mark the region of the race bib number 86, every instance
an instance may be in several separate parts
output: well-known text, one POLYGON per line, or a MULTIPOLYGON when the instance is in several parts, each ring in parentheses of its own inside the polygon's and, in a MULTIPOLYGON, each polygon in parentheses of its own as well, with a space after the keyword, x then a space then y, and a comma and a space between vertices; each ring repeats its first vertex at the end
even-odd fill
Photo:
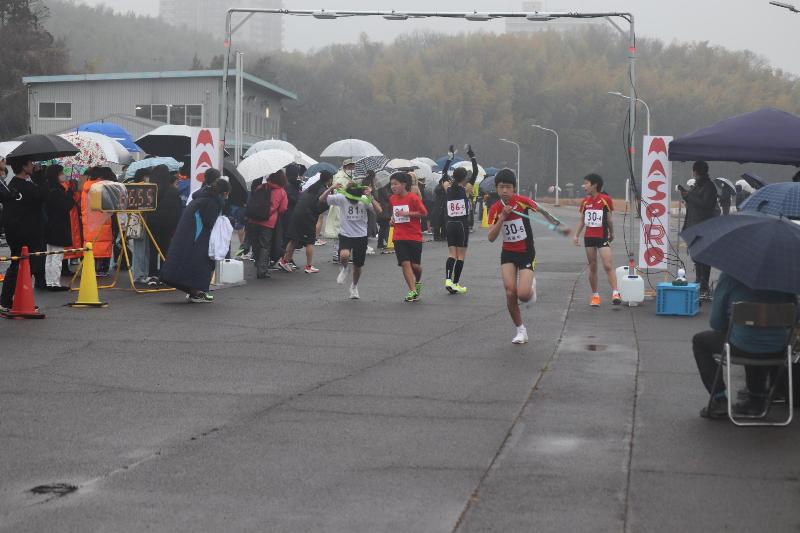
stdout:
POLYGON ((504 221, 503 224, 503 238, 504 242, 518 242, 526 239, 527 235, 522 219, 514 219, 516 220, 504 221))
POLYGON ((467 215, 466 203, 462 198, 457 200, 451 200, 447 202, 448 216, 452 218, 457 217, 462 217, 467 215))

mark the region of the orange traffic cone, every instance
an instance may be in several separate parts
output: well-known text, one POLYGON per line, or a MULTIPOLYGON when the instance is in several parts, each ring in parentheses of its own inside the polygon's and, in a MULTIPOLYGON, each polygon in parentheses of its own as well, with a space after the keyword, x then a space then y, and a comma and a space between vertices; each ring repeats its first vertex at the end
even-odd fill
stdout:
POLYGON ((387 250, 394 250, 395 246, 394 245, 394 227, 390 226, 387 242, 386 247, 387 250))
POLYGON ((41 319, 46 318, 44 314, 38 312, 37 308, 35 307, 29 258, 28 246, 23 246, 20 254, 17 277, 12 309, 10 311, 2 313, 3 318, 15 319, 19 318, 28 319, 41 319))
POLYGON ((99 301, 99 293, 97 284, 94 259, 92 249, 92 243, 85 243, 86 250, 83 255, 81 267, 81 279, 77 301, 68 305, 72 307, 107 307, 109 304, 99 301))

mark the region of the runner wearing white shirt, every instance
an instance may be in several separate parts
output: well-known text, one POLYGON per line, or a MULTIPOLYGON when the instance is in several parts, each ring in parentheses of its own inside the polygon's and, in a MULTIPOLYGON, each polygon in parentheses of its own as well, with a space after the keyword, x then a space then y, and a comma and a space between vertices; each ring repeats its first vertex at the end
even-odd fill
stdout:
POLYGON ((368 240, 368 212, 381 213, 381 208, 377 201, 373 198, 371 188, 352 185, 346 189, 336 194, 328 196, 326 200, 329 206, 337 206, 340 211, 339 252, 340 272, 337 278, 337 283, 344 284, 348 276, 352 273, 352 282, 350 288, 350 299, 359 299, 358 284, 366 256, 368 240), (350 264, 351 256, 353 265, 351 270, 350 264))

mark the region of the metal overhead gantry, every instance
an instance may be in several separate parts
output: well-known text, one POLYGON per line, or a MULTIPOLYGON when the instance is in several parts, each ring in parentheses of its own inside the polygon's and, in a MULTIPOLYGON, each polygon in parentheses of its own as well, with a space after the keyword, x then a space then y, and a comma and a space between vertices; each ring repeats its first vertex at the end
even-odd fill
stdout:
MULTIPOLYGON (((389 20, 403 21, 411 19, 430 18, 439 18, 460 19, 478 22, 485 22, 500 19, 524 19, 534 22, 545 22, 558 19, 606 19, 621 31, 612 20, 619 18, 629 23, 629 73, 630 87, 629 96, 628 147, 631 160, 630 168, 633 168, 633 157, 635 152, 634 135, 636 119, 636 100, 635 67, 636 45, 634 17, 633 13, 617 12, 542 12, 538 11, 528 12, 450 12, 393 10, 389 11, 303 10, 244 8, 232 8, 227 11, 225 26, 225 48, 223 72, 223 92, 221 106, 221 150, 220 162, 223 158, 228 118, 228 80, 232 34, 252 16, 259 13, 264 14, 312 17, 321 20, 334 20, 339 18, 362 17, 379 17, 389 20), (232 17, 234 13, 246 14, 245 18, 232 29, 232 17)), ((630 183, 632 200, 636 199, 634 179, 630 183)), ((631 216, 631 236, 633 236, 633 225, 631 216)))

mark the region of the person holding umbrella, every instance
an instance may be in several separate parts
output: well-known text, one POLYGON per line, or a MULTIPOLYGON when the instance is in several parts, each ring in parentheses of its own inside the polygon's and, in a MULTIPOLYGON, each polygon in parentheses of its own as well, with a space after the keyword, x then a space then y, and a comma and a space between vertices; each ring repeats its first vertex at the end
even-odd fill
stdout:
MULTIPOLYGON (((43 185, 33 181, 31 177, 34 171, 34 164, 32 159, 25 157, 8 160, 15 176, 9 181, 0 198, 3 203, 3 225, 11 255, 20 256, 23 246, 27 246, 30 252, 37 251, 41 248, 42 226, 42 205, 47 195, 47 190, 43 185)), ((12 261, 6 272, 0 295, 0 310, 6 312, 12 308, 19 265, 19 261, 12 261)))
MULTIPOLYGON (((686 205, 686 216, 683 231, 699 223, 719 215, 720 211, 717 201, 717 190, 709 177, 709 165, 704 161, 696 161, 693 165, 693 174, 696 181, 690 191, 679 185, 678 189, 686 205)), ((710 296, 710 276, 711 266, 695 261, 696 282, 700 285, 700 297, 707 300, 710 296)))

